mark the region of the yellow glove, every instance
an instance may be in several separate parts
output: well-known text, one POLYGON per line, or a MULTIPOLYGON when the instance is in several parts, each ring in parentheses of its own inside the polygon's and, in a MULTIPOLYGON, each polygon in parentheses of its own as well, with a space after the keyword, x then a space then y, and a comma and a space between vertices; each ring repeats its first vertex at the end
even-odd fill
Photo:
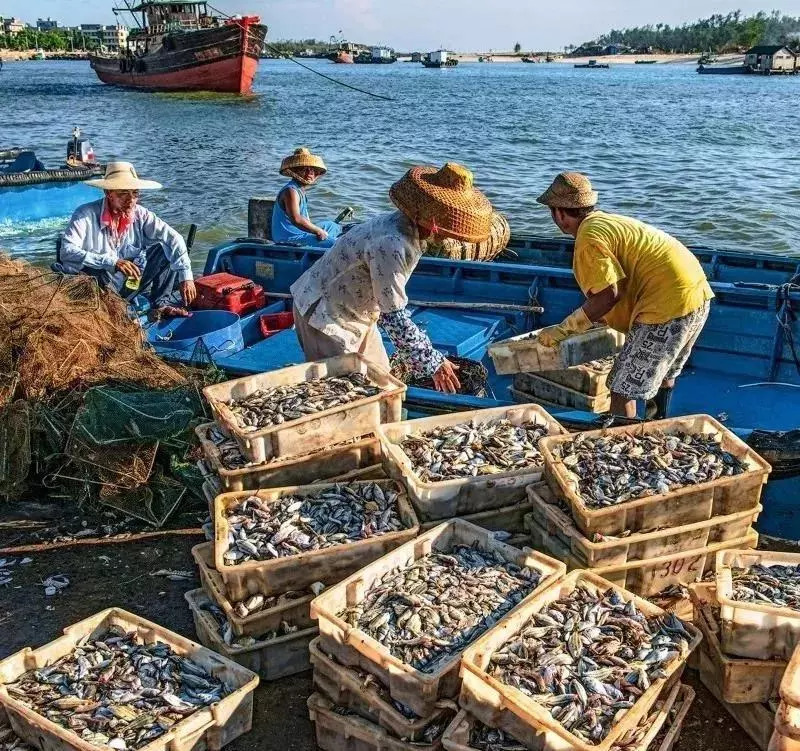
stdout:
POLYGON ((550 326, 543 329, 539 332, 536 342, 546 347, 554 347, 571 336, 588 330, 593 325, 581 307, 573 312, 558 325, 550 326))

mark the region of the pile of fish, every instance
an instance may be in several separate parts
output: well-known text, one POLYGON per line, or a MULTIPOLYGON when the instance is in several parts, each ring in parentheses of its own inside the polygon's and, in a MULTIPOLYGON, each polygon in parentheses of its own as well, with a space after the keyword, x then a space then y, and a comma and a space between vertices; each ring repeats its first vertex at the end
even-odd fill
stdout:
POLYGON ((247 467, 252 465, 241 452, 239 445, 234 439, 224 433, 216 424, 211 424, 206 431, 206 438, 215 445, 219 453, 220 460, 225 469, 229 470, 233 470, 247 467))
MULTIPOLYGON (((649 619, 639 612, 634 602, 623 600, 614 589, 602 594, 590 586, 579 581, 574 590, 533 615, 516 636, 492 655, 487 671, 498 680, 520 690, 549 711, 553 718, 573 734, 588 743, 600 743, 655 680, 666 676, 665 668, 676 660, 686 657, 691 637, 675 614, 649 619)), ((631 740, 624 738, 619 741, 626 744, 631 740)))
POLYGON ((541 465, 542 457, 537 447, 540 439, 548 434, 548 426, 534 422, 515 426, 506 418, 483 423, 475 422, 438 427, 420 434, 409 434, 399 446, 410 459, 415 472, 422 481, 438 481, 492 474, 541 465))
POLYGON ((0 751, 34 751, 33 747, 26 744, 23 740, 19 738, 10 726, 2 724, 0 720, 0 751))
POLYGON ((323 549, 397 531, 404 528, 399 513, 397 491, 384 489, 375 481, 349 484, 337 484, 314 495, 287 495, 276 501, 268 503, 254 495, 227 509, 226 514, 229 530, 229 548, 224 555, 225 565, 236 565, 249 561, 259 561, 291 556, 304 552, 323 549))
POLYGON ((489 727, 474 719, 470 735, 469 747, 481 751, 528 751, 527 746, 520 743, 510 735, 502 730, 489 727))
POLYGON ((242 635, 238 636, 234 634, 231 625, 222 609, 207 598, 200 603, 200 607, 211 615, 215 621, 218 633, 225 644, 233 648, 249 648, 261 643, 270 641, 299 631, 299 627, 284 620, 280 624, 277 630, 269 631, 257 636, 242 635))
POLYGON ((774 565, 768 566, 757 564, 745 569, 737 568, 732 568, 733 590, 733 599, 739 601, 764 604, 800 611, 800 565, 774 565))
POLYGON ((586 506, 594 509, 612 506, 643 497, 666 493, 675 489, 740 474, 747 470, 747 465, 736 457, 723 449, 718 435, 712 434, 666 434, 659 432, 636 435, 620 433, 596 437, 579 434, 572 440, 556 445, 553 452, 556 459, 560 459, 575 482, 586 506))
POLYGON ((258 390, 244 399, 230 401, 226 403, 233 414, 238 426, 245 431, 250 432, 302 418, 310 414, 332 409, 339 406, 374 396, 380 393, 380 388, 370 383, 365 375, 357 373, 335 376, 293 384, 258 390))
POLYGON ((535 569, 521 568, 492 552, 465 545, 458 545, 448 552, 435 552, 421 558, 407 566, 393 569, 371 585, 361 602, 339 613, 340 617, 386 646, 396 658, 424 673, 434 673, 483 633, 537 587, 542 573, 535 569))
MULTIPOLYGON (((425 729, 417 741, 408 743, 411 746, 431 746, 441 737, 449 724, 449 719, 432 723, 425 729)), ((333 704, 330 711, 341 716, 358 718, 365 722, 370 722, 362 717, 356 712, 344 706, 333 704)))
POLYGON ((288 603, 311 595, 318 596, 324 590, 324 585, 320 582, 315 582, 305 591, 296 590, 283 593, 279 595, 266 597, 261 594, 256 594, 252 595, 246 599, 233 603, 233 609, 236 616, 243 619, 249 616, 262 611, 279 607, 288 603))
POLYGON ((223 683, 211 675, 200 665, 175 653, 165 643, 140 644, 135 634, 113 627, 97 638, 80 643, 71 653, 42 668, 28 671, 16 681, 6 685, 9 694, 48 719, 76 733, 85 741, 93 745, 106 745, 118 751, 140 748, 168 731, 173 725, 202 708, 219 701, 229 692, 223 683))

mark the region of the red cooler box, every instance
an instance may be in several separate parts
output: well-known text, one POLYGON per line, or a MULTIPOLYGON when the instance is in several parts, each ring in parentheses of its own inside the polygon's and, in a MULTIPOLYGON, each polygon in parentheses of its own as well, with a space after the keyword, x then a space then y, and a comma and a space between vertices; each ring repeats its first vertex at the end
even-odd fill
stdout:
POLYGON ((265 306, 266 302, 266 296, 262 287, 249 279, 222 272, 202 277, 196 280, 197 296, 193 306, 196 309, 226 310, 241 315, 250 313, 265 306))

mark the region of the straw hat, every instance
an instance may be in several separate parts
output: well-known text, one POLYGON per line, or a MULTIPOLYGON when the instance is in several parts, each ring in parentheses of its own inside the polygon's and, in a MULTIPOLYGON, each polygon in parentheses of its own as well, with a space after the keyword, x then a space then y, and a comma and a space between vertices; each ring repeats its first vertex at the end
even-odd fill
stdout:
POLYGON ((416 224, 430 230, 436 229, 444 235, 467 242, 478 243, 485 241, 491 232, 492 205, 483 193, 473 187, 473 173, 457 163, 446 163, 439 171, 434 167, 419 166, 411 169, 391 187, 389 194, 393 203, 416 224))
POLYGON ((296 149, 293 153, 282 161, 280 170, 280 174, 289 177, 297 178, 294 172, 299 168, 310 167, 317 169, 323 174, 328 172, 322 157, 312 154, 309 149, 302 147, 296 149))
POLYGON ((590 180, 585 175, 574 172, 562 172, 555 179, 548 189, 535 200, 540 203, 552 208, 580 209, 594 207, 598 201, 599 195, 592 187, 590 180))
POLYGON ((157 190, 163 187, 160 183, 153 181, 140 179, 133 165, 127 161, 108 162, 104 177, 86 181, 87 185, 110 191, 117 190, 157 190))

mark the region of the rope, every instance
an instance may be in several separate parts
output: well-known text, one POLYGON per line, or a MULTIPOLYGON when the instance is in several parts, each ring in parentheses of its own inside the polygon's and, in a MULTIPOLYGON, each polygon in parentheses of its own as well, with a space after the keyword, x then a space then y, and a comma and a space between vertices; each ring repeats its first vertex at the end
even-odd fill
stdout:
POLYGON ((800 374, 800 357, 798 353, 792 329, 792 325, 798 318, 798 312, 794 310, 791 298, 791 293, 797 290, 800 283, 800 275, 797 275, 788 282, 778 288, 777 302, 778 310, 776 316, 778 323, 782 330, 783 336, 789 347, 798 374, 800 374))
MULTIPOLYGON (((273 46, 265 42, 265 47, 270 49, 275 54, 294 63, 307 70, 333 83, 354 91, 385 101, 396 101, 393 97, 377 94, 346 83, 320 72, 313 68, 304 64, 273 46)), ((238 22, 233 17, 210 4, 206 6, 221 16, 231 21, 238 22)))

